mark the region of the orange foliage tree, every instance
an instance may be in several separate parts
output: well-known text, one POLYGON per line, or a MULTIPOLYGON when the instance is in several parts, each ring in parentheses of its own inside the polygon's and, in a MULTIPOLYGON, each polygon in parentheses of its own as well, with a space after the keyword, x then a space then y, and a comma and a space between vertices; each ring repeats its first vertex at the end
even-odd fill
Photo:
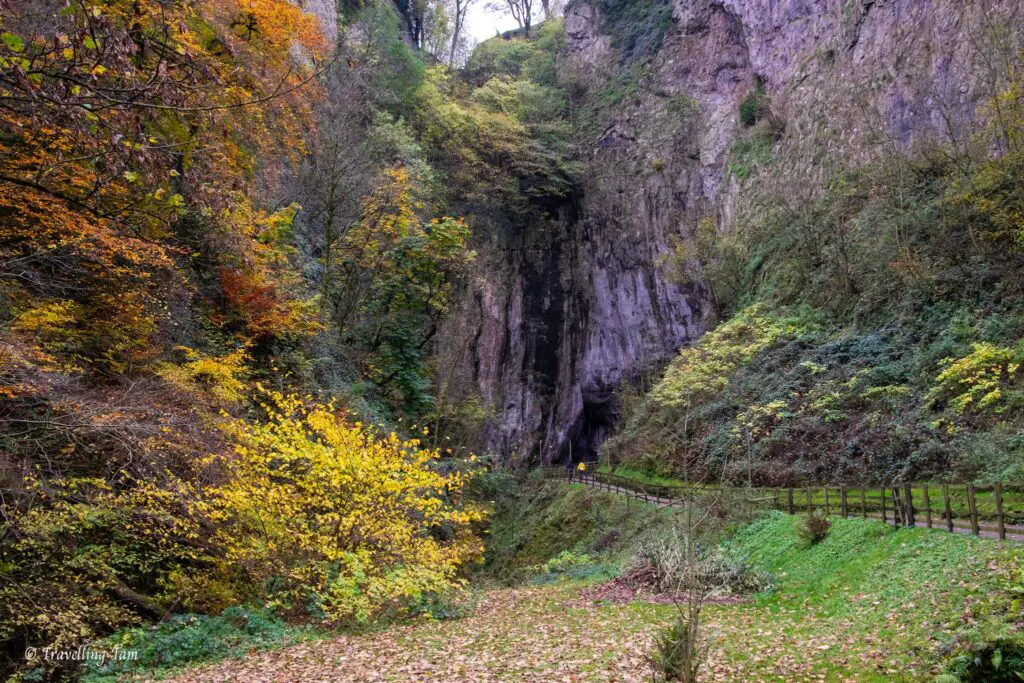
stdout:
POLYGON ((241 350, 187 358, 183 365, 167 364, 182 327, 199 328, 208 321, 188 320, 197 292, 225 308, 230 342, 245 349, 252 338, 301 334, 309 328, 287 260, 286 233, 293 210, 262 209, 258 188, 273 187, 277 175, 304 154, 302 140, 321 92, 318 78, 330 49, 314 18, 286 0, 22 0, 0 4, 0 560, 6 589, 0 601, 0 635, 12 654, 27 645, 69 643, 130 621, 136 611, 153 614, 167 576, 195 561, 197 540, 177 528, 189 521, 173 482, 195 482, 195 454, 221 450, 223 438, 209 428, 208 403, 230 405, 246 372, 241 350))

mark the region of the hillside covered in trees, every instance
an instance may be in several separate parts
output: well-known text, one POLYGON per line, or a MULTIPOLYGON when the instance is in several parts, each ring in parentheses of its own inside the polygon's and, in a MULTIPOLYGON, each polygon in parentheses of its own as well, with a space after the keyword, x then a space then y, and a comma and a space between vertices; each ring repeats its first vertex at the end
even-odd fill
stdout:
MULTIPOLYGON (((561 575, 578 565, 620 566, 646 536, 624 519, 598 519, 586 544, 555 538, 530 554, 533 521, 616 503, 528 497, 508 479, 544 465, 600 461, 609 468, 708 484, 770 485, 1024 480, 1024 41, 1021 4, 1012 0, 771 3, 766 0, 587 0, 497 3, 521 28, 473 45, 466 24, 472 1, 354 0, 28 0, 0 5, 0 672, 23 681, 80 678, 81 661, 30 660, 28 650, 141 641, 150 623, 172 631, 193 618, 210 628, 242 629, 241 647, 304 640, 296 625, 356 631, 393 620, 457 615, 469 579, 561 575)), ((1006 597, 1020 568, 1012 553, 985 550, 999 576, 984 589, 1006 597)), ((773 555, 747 535, 736 545, 780 565, 800 558, 773 555)), ((1004 626, 1017 618, 984 601, 977 618, 1004 626)), ((937 670, 966 640, 913 665, 937 670)), ((774 534, 790 528, 777 519, 757 522, 774 534)))

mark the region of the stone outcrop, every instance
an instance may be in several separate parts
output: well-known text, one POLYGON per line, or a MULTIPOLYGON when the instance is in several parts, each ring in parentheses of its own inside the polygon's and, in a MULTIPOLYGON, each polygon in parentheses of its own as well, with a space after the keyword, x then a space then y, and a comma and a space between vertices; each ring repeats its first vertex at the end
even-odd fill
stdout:
MULTIPOLYGON (((480 269, 448 334, 448 346, 466 348, 459 365, 466 381, 475 384, 493 410, 488 444, 504 458, 523 464, 593 456, 613 420, 618 386, 662 365, 711 323, 710 297, 701 283, 681 284, 662 266, 674 243, 690 240, 697 221, 710 217, 721 231, 730 230, 740 205, 764 186, 792 187, 795 197, 810 192, 840 165, 858 163, 888 148, 906 148, 932 137, 957 136, 976 124, 978 106, 998 83, 998 51, 1019 49, 1012 27, 1021 25, 1022 6, 1015 0, 674 0, 673 19, 656 54, 648 55, 638 90, 608 114, 581 154, 588 168, 577 195, 552 212, 552 220, 526 227, 511 239, 481 247, 480 269), (760 82, 779 124, 771 151, 773 163, 741 182, 728 168, 737 141, 751 134, 739 120, 740 104, 760 82)), ((624 67, 596 3, 576 0, 566 9, 566 46, 560 63, 593 91, 610 85, 624 67)))

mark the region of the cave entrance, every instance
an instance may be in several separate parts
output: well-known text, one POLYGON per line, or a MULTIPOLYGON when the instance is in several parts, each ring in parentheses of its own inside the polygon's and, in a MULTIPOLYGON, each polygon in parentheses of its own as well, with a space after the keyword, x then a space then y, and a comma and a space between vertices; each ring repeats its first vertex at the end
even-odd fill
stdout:
POLYGON ((614 394, 610 391, 591 394, 584 393, 583 402, 583 409, 575 424, 569 431, 567 442, 560 459, 562 463, 592 462, 597 461, 602 444, 611 434, 618 412, 614 394))

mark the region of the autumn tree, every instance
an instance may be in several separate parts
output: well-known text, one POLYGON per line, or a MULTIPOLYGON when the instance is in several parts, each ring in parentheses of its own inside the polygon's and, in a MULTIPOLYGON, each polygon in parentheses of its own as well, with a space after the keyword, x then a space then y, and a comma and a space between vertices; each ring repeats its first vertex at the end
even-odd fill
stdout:
POLYGON ((430 382, 425 371, 425 348, 437 333, 440 317, 446 309, 454 280, 473 256, 467 245, 470 229, 462 219, 445 217, 424 222, 417 213, 413 186, 408 169, 400 165, 385 172, 380 185, 364 200, 360 220, 350 227, 337 247, 338 278, 331 294, 335 323, 358 352, 366 375, 380 386, 397 391, 400 402, 410 409, 421 409, 429 400, 425 394, 430 382))
POLYGON ((294 207, 266 207, 258 189, 273 186, 284 169, 298 162, 328 50, 316 20, 285 0, 81 1, 33 0, 0 4, 0 428, 0 563, 6 568, 0 627, 7 649, 34 644, 65 644, 109 630, 169 606, 157 585, 198 556, 197 541, 183 529, 185 497, 173 482, 190 482, 197 453, 217 451, 223 441, 213 428, 215 406, 235 411, 248 373, 250 353, 309 330, 302 299, 287 262, 294 207), (189 345, 206 336, 221 347, 210 354, 189 345))
POLYGON ((422 447, 419 438, 402 439, 395 433, 379 435, 330 406, 316 404, 269 391, 263 398, 269 421, 256 425, 240 422, 234 425, 235 453, 216 462, 231 474, 224 484, 213 489, 205 508, 218 525, 213 542, 224 549, 223 562, 232 570, 245 572, 251 585, 273 593, 262 596, 301 609, 313 603, 328 622, 365 621, 384 608, 403 610, 427 594, 445 592, 457 586, 460 568, 481 556, 482 545, 471 526, 483 519, 482 511, 462 501, 462 489, 473 474, 449 467, 445 474, 436 466, 442 454, 422 447))

